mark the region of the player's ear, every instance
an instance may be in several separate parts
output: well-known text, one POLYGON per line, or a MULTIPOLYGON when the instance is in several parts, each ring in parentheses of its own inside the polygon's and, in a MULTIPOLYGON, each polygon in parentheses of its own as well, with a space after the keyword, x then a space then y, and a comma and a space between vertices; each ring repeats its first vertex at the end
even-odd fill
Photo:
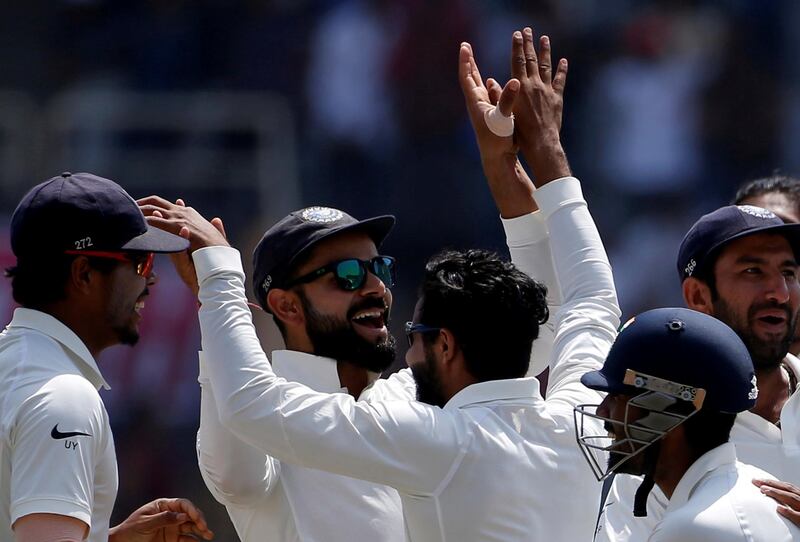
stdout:
POLYGON ((694 277, 688 277, 683 281, 682 290, 684 301, 687 307, 693 310, 704 313, 709 315, 713 315, 713 301, 710 288, 707 283, 694 277))
POLYGON ((268 292, 266 302, 271 312, 286 326, 296 326, 305 324, 305 316, 302 304, 297 294, 290 290, 285 290, 278 288, 273 288, 268 292))
POLYGON ((93 281, 98 278, 98 271, 92 268, 87 257, 83 256, 77 256, 72 262, 70 266, 69 282, 68 287, 78 292, 85 294, 89 293, 92 289, 93 281))

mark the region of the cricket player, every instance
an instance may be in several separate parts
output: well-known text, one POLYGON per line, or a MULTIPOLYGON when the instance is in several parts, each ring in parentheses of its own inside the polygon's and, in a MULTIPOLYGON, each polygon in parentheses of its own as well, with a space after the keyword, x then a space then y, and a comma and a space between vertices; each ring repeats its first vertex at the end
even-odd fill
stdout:
MULTIPOLYGON (((378 248, 395 223, 392 216, 379 216, 360 221, 337 209, 315 206, 293 212, 268 229, 254 252, 254 286, 260 306, 274 318, 284 338, 286 349, 272 352, 272 364, 277 375, 323 393, 343 393, 359 401, 413 401, 417 389, 407 368, 385 380, 377 378, 395 359, 395 341, 386 328, 392 303, 391 288, 394 284, 395 259, 378 253, 378 248), (331 264, 326 272, 308 275, 305 270, 318 268, 331 264)), ((217 409, 217 395, 208 375, 210 360, 206 351, 200 351, 201 415, 197 444, 199 467, 208 488, 219 502, 224 504, 241 540, 246 541, 345 541, 358 540, 405 541, 401 501, 396 490, 386 486, 284 462, 243 441, 221 422, 217 409)))
MULTIPOLYGON (((525 56, 535 54, 531 32, 514 34, 514 52, 525 79, 512 86, 538 107, 559 109, 529 120, 530 142, 537 133, 557 136, 537 142, 541 172, 536 193, 543 225, 535 236, 548 233, 555 270, 561 280, 562 307, 556 314, 556 331, 547 401, 539 395, 537 380, 525 377, 532 343, 547 312, 543 288, 509 264, 483 251, 447 252, 429 261, 414 316, 405 329, 411 346, 406 357, 417 385, 419 402, 356 402, 350 395, 321 393, 277 377, 257 342, 244 295, 240 260, 217 230, 193 211, 153 198, 142 202, 151 222, 190 238, 200 289, 200 315, 204 353, 221 420, 242 439, 281 461, 363 479, 397 488, 402 502, 407 537, 411 540, 570 540, 590 537, 594 521, 589 511, 599 497, 571 436, 574 429, 571 410, 575 404, 601 396, 580 386, 579 375, 599 365, 616 333, 619 315, 610 267, 576 179, 572 178, 557 135, 566 65, 550 80, 536 67, 529 71, 525 56), (563 502, 552 495, 558 487, 570 494, 571 504, 587 513, 566 517, 563 502), (549 491, 530 491, 543 486, 549 491)), ((335 284, 338 279, 328 262, 309 262, 300 276, 335 284)), ((482 87, 469 47, 461 47, 462 75, 482 87)))
MULTIPOLYGON (((742 338, 753 360, 760 391, 759 397, 753 408, 737 416, 731 435, 740 460, 763 469, 781 480, 800 483, 800 460, 791 438, 798 430, 800 420, 783 407, 796 390, 800 368, 795 357, 787 354, 794 336, 800 305, 800 285, 798 278, 797 248, 800 237, 800 224, 786 224, 771 211, 750 205, 734 205, 721 208, 700 218, 688 232, 679 250, 678 269, 687 306, 715 317, 727 324, 742 338)), ((634 495, 641 480, 627 475, 615 476, 601 513, 596 540, 618 541, 639 539, 647 535, 662 515, 667 503, 664 495, 656 489, 650 495, 646 508, 639 511, 647 517, 632 516, 634 495)))
POLYGON ((152 271, 154 253, 182 252, 188 246, 184 239, 148 226, 133 199, 117 183, 86 173, 64 173, 32 188, 17 206, 11 220, 11 245, 18 264, 8 270, 14 298, 20 305, 0 338, 0 540, 20 542, 172 542, 185 541, 190 533, 209 540, 212 536, 200 511, 186 499, 158 499, 137 510, 121 524, 109 529, 109 522, 117 491, 118 477, 112 431, 99 389, 108 387, 95 361, 98 354, 112 344, 136 344, 141 311, 157 276, 152 271))
POLYGON ((768 473, 737 460, 736 447, 728 441, 736 416, 754 407, 759 391, 748 349, 736 333, 718 319, 689 309, 668 308, 648 311, 631 319, 621 331, 601 370, 587 373, 580 380, 590 388, 609 393, 600 405, 584 405, 575 410, 583 418, 598 418, 604 421, 614 442, 607 446, 608 437, 579 434, 578 441, 591 465, 601 479, 613 472, 644 475, 644 481, 636 495, 637 506, 643 506, 654 483, 668 499, 667 507, 651 533, 645 539, 651 542, 787 542, 800 539, 800 529, 776 512, 776 503, 752 484, 753 479, 772 479, 768 473), (609 454, 598 459, 593 455, 598 449, 609 454))
MULTIPOLYGON (((775 175, 770 177, 755 179, 744 184, 738 189, 733 204, 740 205, 751 205, 770 210, 786 223, 800 223, 800 179, 781 175, 775 175)), ((794 339, 787 354, 787 358, 794 357, 786 360, 785 367, 789 369, 800 366, 797 356, 800 352, 800 334, 796 328, 794 339)), ((791 376, 797 381, 800 376, 792 371, 791 376)))

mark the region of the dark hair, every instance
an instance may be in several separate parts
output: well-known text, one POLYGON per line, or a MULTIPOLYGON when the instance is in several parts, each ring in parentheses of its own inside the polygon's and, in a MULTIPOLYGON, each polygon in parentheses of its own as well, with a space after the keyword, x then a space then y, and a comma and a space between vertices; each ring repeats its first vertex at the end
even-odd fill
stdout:
MULTIPOLYGON (((479 381, 524 377, 528 369, 532 344, 539 334, 539 326, 545 323, 549 317, 546 299, 546 288, 494 253, 482 250, 446 251, 431 258, 426 265, 421 291, 420 322, 429 326, 445 328, 453 333, 463 353, 468 371, 479 381)), ((435 339, 429 335, 423 335, 423 339, 428 345, 435 339)))
POLYGON ((697 279, 706 284, 710 291, 712 301, 716 301, 719 297, 717 287, 716 289, 715 266, 716 262, 721 251, 721 249, 716 249, 706 256, 697 268, 692 276, 697 279))
POLYGON ((795 206, 798 211, 800 211, 800 179, 789 176, 777 174, 769 177, 760 178, 749 181, 740 186, 737 192, 733 203, 739 205, 749 198, 771 193, 781 193, 788 197, 795 206))
MULTIPOLYGON (((271 313, 273 321, 278 329, 285 343, 287 339, 287 328, 283 321, 269 309, 267 301, 268 292, 262 296, 256 294, 256 298, 266 313, 271 313)), ((314 248, 300 255, 290 268, 287 269, 285 275, 286 277, 285 282, 287 283, 294 279, 298 269, 305 265, 309 261, 310 261, 314 253, 314 248)), ((262 286, 254 285, 256 289, 260 288, 262 286)))
POLYGON ((683 424, 687 442, 695 460, 712 449, 729 441, 730 433, 737 414, 716 411, 705 409, 701 409, 694 415, 688 418, 683 424))
MULTIPOLYGON (((71 272, 71 264, 77 256, 67 255, 58 255, 32 259, 28 258, 18 260, 17 265, 6 269, 5 276, 11 278, 12 294, 15 301, 23 307, 35 309, 42 309, 66 297, 66 284, 71 272)), ((113 260, 88 257, 90 265, 101 272, 107 273, 114 269, 119 263, 113 260)))

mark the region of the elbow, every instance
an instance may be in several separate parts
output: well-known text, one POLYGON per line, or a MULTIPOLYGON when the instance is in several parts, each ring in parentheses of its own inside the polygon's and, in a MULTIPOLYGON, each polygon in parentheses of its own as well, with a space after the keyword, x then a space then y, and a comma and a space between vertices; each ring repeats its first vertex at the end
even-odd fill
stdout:
POLYGON ((252 469, 245 468, 236 461, 225 460, 215 464, 198 445, 198 466, 205 485, 219 503, 225 506, 233 505, 240 506, 246 506, 251 505, 270 493, 276 482, 278 472, 270 458, 263 456, 263 462, 260 466, 265 468, 259 472, 252 469))

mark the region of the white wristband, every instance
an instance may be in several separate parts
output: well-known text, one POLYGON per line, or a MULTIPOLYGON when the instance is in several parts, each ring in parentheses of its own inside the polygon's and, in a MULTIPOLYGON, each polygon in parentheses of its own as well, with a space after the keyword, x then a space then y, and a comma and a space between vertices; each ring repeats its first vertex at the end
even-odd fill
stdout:
POLYGON ((484 117, 487 126, 492 133, 500 137, 508 137, 512 135, 514 131, 514 120, 513 113, 511 116, 507 117, 502 114, 498 107, 495 107, 485 112, 484 117))

